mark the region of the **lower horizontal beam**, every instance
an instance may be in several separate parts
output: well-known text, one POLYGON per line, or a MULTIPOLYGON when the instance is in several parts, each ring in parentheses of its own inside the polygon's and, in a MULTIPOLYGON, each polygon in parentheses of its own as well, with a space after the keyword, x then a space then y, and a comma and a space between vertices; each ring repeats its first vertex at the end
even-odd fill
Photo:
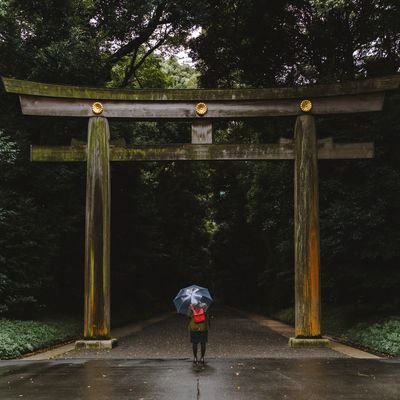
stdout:
POLYGON ((374 158, 374 143, 370 142, 363 143, 357 143, 335 144, 328 144, 318 143, 318 159, 367 159, 374 158))
POLYGON ((72 161, 77 162, 82 162, 87 161, 87 154, 86 145, 74 146, 35 146, 31 145, 30 158, 31 161, 38 161, 61 162, 68 162, 72 161))
POLYGON ((222 145, 208 144, 209 145, 202 144, 198 145, 194 144, 185 144, 181 145, 143 146, 112 148, 110 158, 113 161, 152 161, 163 160, 167 161, 182 160, 196 160, 200 161, 211 160, 283 160, 293 158, 293 146, 289 145, 271 144, 258 145, 246 144, 226 144, 222 145))
MULTIPOLYGON (((212 144, 208 145, 202 144, 198 145, 194 144, 139 146, 124 147, 110 146, 110 161, 177 161, 196 160, 200 161, 213 160, 294 160, 294 152, 293 143, 279 144, 212 144)), ((374 143, 333 144, 329 143, 318 143, 318 159, 341 159, 374 158, 374 143)), ((79 162, 86 161, 86 146, 31 146, 31 161, 64 162, 74 161, 79 162)))
MULTIPOLYGON (((207 145, 201 144, 183 144, 181 145, 165 145, 120 147, 114 146, 110 146, 110 161, 163 161, 186 160, 266 160, 293 159, 293 144, 266 144, 262 145, 242 144, 207 145)), ((31 146, 31 161, 50 161, 48 162, 61 161, 65 162, 72 161, 86 161, 86 146, 31 146)))

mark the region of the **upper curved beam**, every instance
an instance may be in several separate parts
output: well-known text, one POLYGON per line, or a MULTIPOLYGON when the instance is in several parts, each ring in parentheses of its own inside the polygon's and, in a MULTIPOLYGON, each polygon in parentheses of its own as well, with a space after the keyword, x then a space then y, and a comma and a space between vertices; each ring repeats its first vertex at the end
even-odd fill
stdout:
POLYGON ((315 97, 323 97, 383 92, 400 88, 400 74, 389 76, 341 83, 313 85, 308 86, 246 89, 142 89, 136 90, 96 88, 51 84, 34 82, 2 77, 6 92, 22 95, 78 99, 102 100, 164 101, 234 101, 288 99, 315 97))

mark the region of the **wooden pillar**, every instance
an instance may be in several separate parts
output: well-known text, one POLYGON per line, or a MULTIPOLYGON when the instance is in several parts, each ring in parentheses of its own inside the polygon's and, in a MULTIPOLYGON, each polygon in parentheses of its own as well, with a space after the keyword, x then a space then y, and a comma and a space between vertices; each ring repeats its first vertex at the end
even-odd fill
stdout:
POLYGON ((85 242, 85 300, 84 339, 110 339, 110 333, 110 178, 109 155, 109 127, 107 119, 103 117, 92 117, 89 119, 88 134, 87 158, 86 219, 85 242))
POLYGON ((318 182, 317 145, 315 121, 313 115, 302 115, 296 118, 295 131, 295 203, 294 208, 295 248, 295 338, 319 338, 321 334, 320 319, 321 315, 320 288, 320 250, 318 182))

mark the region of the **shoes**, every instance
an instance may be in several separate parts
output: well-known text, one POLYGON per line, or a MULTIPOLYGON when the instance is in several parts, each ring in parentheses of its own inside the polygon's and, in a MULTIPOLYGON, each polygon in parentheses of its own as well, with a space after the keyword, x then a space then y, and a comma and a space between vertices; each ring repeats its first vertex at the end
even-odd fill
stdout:
POLYGON ((194 357, 193 364, 197 365, 198 364, 198 360, 199 359, 195 358, 194 357))
POLYGON ((204 365, 205 363, 204 357, 203 356, 200 360, 200 363, 204 365))

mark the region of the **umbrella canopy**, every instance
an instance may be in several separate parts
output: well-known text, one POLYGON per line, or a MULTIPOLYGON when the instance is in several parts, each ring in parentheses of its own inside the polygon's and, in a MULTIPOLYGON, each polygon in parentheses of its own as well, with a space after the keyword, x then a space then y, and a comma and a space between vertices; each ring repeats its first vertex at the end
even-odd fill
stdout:
POLYGON ((190 315, 190 305, 196 305, 206 310, 210 305, 213 301, 212 297, 208 289, 206 288, 195 285, 191 285, 180 290, 176 296, 173 301, 176 308, 177 312, 186 315, 190 315))

